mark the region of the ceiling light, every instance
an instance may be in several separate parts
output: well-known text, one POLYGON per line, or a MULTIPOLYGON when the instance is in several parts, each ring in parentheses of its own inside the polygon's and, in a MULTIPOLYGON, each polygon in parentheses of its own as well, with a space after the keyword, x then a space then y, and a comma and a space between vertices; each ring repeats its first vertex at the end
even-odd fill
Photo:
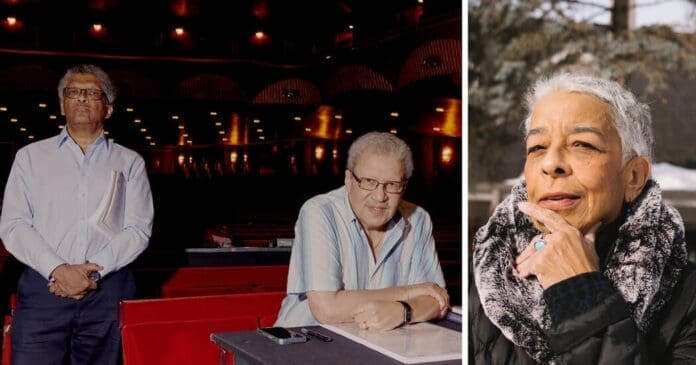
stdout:
POLYGON ((141 127, 140 132, 145 132, 148 130, 146 128, 142 128, 141 127))
POLYGON ((185 32, 185 31, 183 27, 178 27, 174 29, 175 34, 178 36, 183 36, 185 32))
POLYGON ((395 134, 397 134, 397 130, 396 129, 392 129, 391 128, 390 133, 395 134))
POLYGON ((152 138, 152 137, 148 135, 148 136, 145 137, 146 140, 151 140, 152 138))
POLYGON ((312 129, 310 128, 305 128, 306 133, 307 132, 311 132, 312 129))
POLYGON ((260 141, 261 140, 265 140, 265 136, 259 136, 260 141))
POLYGON ((46 108, 47 106, 47 104, 43 103, 39 103, 38 106, 40 108, 46 108))
POLYGON ((440 130, 442 129, 438 127, 434 127, 433 130, 433 131, 438 132, 442 131, 440 130))
POLYGON ((134 123, 136 124, 140 124, 141 123, 141 119, 136 119, 138 118, 134 119, 134 123))
POLYGON ((225 137, 223 137, 222 140, 223 142, 227 142, 228 139, 225 137))
POLYGON ((184 133, 183 136, 184 137, 189 137, 189 134, 188 133, 184 133))
POLYGON ((28 138, 29 139, 33 139, 36 138, 32 135, 28 135, 27 139, 28 138))
POLYGON ((53 120, 57 119, 57 116, 55 115, 49 115, 49 119, 53 120))
POLYGON ((263 133, 263 129, 260 128, 256 130, 256 132, 261 133, 263 133))
POLYGON ((180 124, 179 126, 178 124, 178 129, 183 130, 185 128, 184 125, 180 124))
POLYGON ((7 107, 2 106, 1 108, 0 106, 0 111, 6 112, 8 110, 7 107))
POLYGON ((329 60, 333 57, 330 55, 326 55, 325 58, 327 60, 329 60))
POLYGON ((192 140, 187 140, 186 143, 188 144, 192 144, 192 140))
POLYGON ((255 35, 255 38, 260 40, 264 38, 265 36, 264 32, 262 31, 256 31, 254 37, 255 35))
POLYGON ((220 126, 223 124, 221 122, 217 122, 216 121, 215 126, 220 126))
POLYGON ((58 125, 59 130, 60 129, 64 129, 64 125, 58 125))
POLYGON ((335 117, 335 119, 342 120, 343 118, 343 116, 339 114, 337 114, 333 117, 335 117))
POLYGON ((258 119, 253 119, 253 123, 256 124, 260 123, 261 121, 258 119))
POLYGON ((108 131, 104 131, 104 133, 103 131, 104 135, 108 135, 111 133, 108 131))
POLYGON ((92 25, 92 27, 93 31, 99 33, 97 32, 101 32, 103 28, 101 23, 96 23, 92 25))
POLYGON ((353 28, 355 27, 351 24, 347 26, 349 27, 348 28, 351 30, 355 29, 353 28))
POLYGON ((223 135, 225 134, 224 130, 220 130, 218 133, 218 134, 223 135))
POLYGON ((213 111, 212 110, 209 114, 212 116, 217 116, 218 114, 217 112, 213 111))
POLYGON ((296 121, 300 121, 302 120, 300 116, 295 116, 293 119, 296 121))
POLYGON ((127 113, 128 112, 133 112, 133 108, 129 107, 125 109, 127 113))
POLYGON ((10 122, 15 123, 19 122, 18 121, 18 119, 16 118, 10 118, 10 122))
POLYGON ((149 144, 150 146, 154 146, 157 144, 154 142, 150 142, 149 144))
POLYGON ((345 133, 347 134, 351 134, 353 133, 352 129, 346 129, 345 133))
POLYGON ((397 112, 392 112, 391 111, 390 116, 395 118, 399 117, 399 113, 397 112))
POLYGON ((444 112, 444 108, 440 107, 436 107, 438 108, 435 108, 435 111, 439 113, 443 113, 444 112))
POLYGON ((444 146, 441 151, 441 161, 446 164, 448 164, 452 161, 454 153, 453 149, 449 146, 444 146))
POLYGON ((179 118, 179 116, 177 115, 172 115, 171 118, 173 120, 178 120, 179 118))
POLYGON ((25 132, 26 130, 26 128, 22 127, 20 129, 21 132, 25 132))

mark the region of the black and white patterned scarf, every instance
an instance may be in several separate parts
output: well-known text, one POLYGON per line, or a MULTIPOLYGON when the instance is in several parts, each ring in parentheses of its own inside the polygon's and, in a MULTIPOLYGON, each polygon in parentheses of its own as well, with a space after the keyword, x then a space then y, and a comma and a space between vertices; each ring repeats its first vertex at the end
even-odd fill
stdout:
MULTIPOLYGON (((513 188, 511 193, 495 210, 487 224, 479 229, 474 239, 473 261, 475 282, 485 314, 501 331, 506 338, 526 351, 536 361, 546 363, 554 359, 542 331, 551 327, 550 315, 543 298, 543 289, 535 278, 521 279, 513 275, 511 261, 519 255, 534 236, 540 233, 532 224, 528 216, 518 209, 517 203, 528 200, 526 185, 522 182, 513 188)), ((677 210, 663 202, 658 184, 650 178, 639 197, 630 206, 634 213, 619 227, 617 239, 607 257, 603 273, 626 300, 641 333, 645 333, 658 312, 669 300, 687 262, 687 251, 683 222, 677 210)))

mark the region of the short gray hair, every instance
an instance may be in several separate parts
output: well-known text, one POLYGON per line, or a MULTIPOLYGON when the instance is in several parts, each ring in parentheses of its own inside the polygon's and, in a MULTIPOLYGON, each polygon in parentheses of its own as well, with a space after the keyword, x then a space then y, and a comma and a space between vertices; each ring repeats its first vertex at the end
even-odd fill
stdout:
POLYGON ((409 147, 404 141, 390 133, 382 132, 370 132, 361 136, 352 143, 348 152, 347 168, 352 171, 355 167, 356 161, 361 154, 366 151, 370 151, 380 154, 386 154, 394 156, 401 160, 406 180, 411 178, 413 171, 413 160, 411 151, 409 147))
POLYGON ((529 131, 532 110, 542 98, 555 91, 564 91, 581 93, 595 96, 609 105, 612 111, 612 122, 618 133, 622 144, 622 159, 623 165, 634 156, 642 156, 652 161, 652 147, 653 141, 652 122, 649 105, 637 101, 634 95, 616 82, 593 76, 568 73, 560 73, 547 78, 539 79, 526 95, 526 103, 528 114, 524 122, 525 132, 529 131))
POLYGON ((61 79, 58 85, 58 93, 60 102, 63 103, 63 90, 66 86, 69 79, 76 74, 89 74, 95 76, 100 82, 102 90, 105 94, 109 105, 113 105, 116 98, 116 90, 108 74, 99 67, 91 64, 82 64, 69 69, 61 79))

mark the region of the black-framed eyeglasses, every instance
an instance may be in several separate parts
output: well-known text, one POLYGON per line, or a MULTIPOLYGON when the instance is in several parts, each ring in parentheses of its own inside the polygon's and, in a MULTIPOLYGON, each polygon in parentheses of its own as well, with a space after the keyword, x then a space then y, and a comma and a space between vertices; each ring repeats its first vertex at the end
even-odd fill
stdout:
POLYGON ((399 194, 403 192, 407 184, 407 181, 393 181, 381 182, 377 180, 369 178, 360 177, 356 176, 352 170, 348 170, 357 182, 359 187, 364 190, 373 191, 377 189, 379 185, 383 185, 386 192, 394 194, 399 194))
POLYGON ((68 98, 73 99, 78 99, 84 91, 86 99, 94 101, 101 100, 105 97, 105 93, 103 91, 96 89, 84 89, 67 87, 63 89, 63 95, 68 98))

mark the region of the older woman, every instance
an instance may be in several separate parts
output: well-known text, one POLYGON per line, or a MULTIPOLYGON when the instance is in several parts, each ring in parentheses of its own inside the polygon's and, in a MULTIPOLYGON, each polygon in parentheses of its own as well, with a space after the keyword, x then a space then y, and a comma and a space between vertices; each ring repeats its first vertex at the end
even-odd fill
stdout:
POLYGON ((652 135, 649 108, 616 83, 591 76, 560 74, 538 82, 528 95, 527 102, 530 113, 526 121, 526 157, 524 179, 496 209, 488 223, 477 232, 474 241, 473 265, 475 284, 469 293, 470 343, 470 362, 484 364, 572 363, 583 364, 696 363, 696 272, 688 263, 683 221, 677 211, 662 200, 660 188, 650 177, 652 135))

